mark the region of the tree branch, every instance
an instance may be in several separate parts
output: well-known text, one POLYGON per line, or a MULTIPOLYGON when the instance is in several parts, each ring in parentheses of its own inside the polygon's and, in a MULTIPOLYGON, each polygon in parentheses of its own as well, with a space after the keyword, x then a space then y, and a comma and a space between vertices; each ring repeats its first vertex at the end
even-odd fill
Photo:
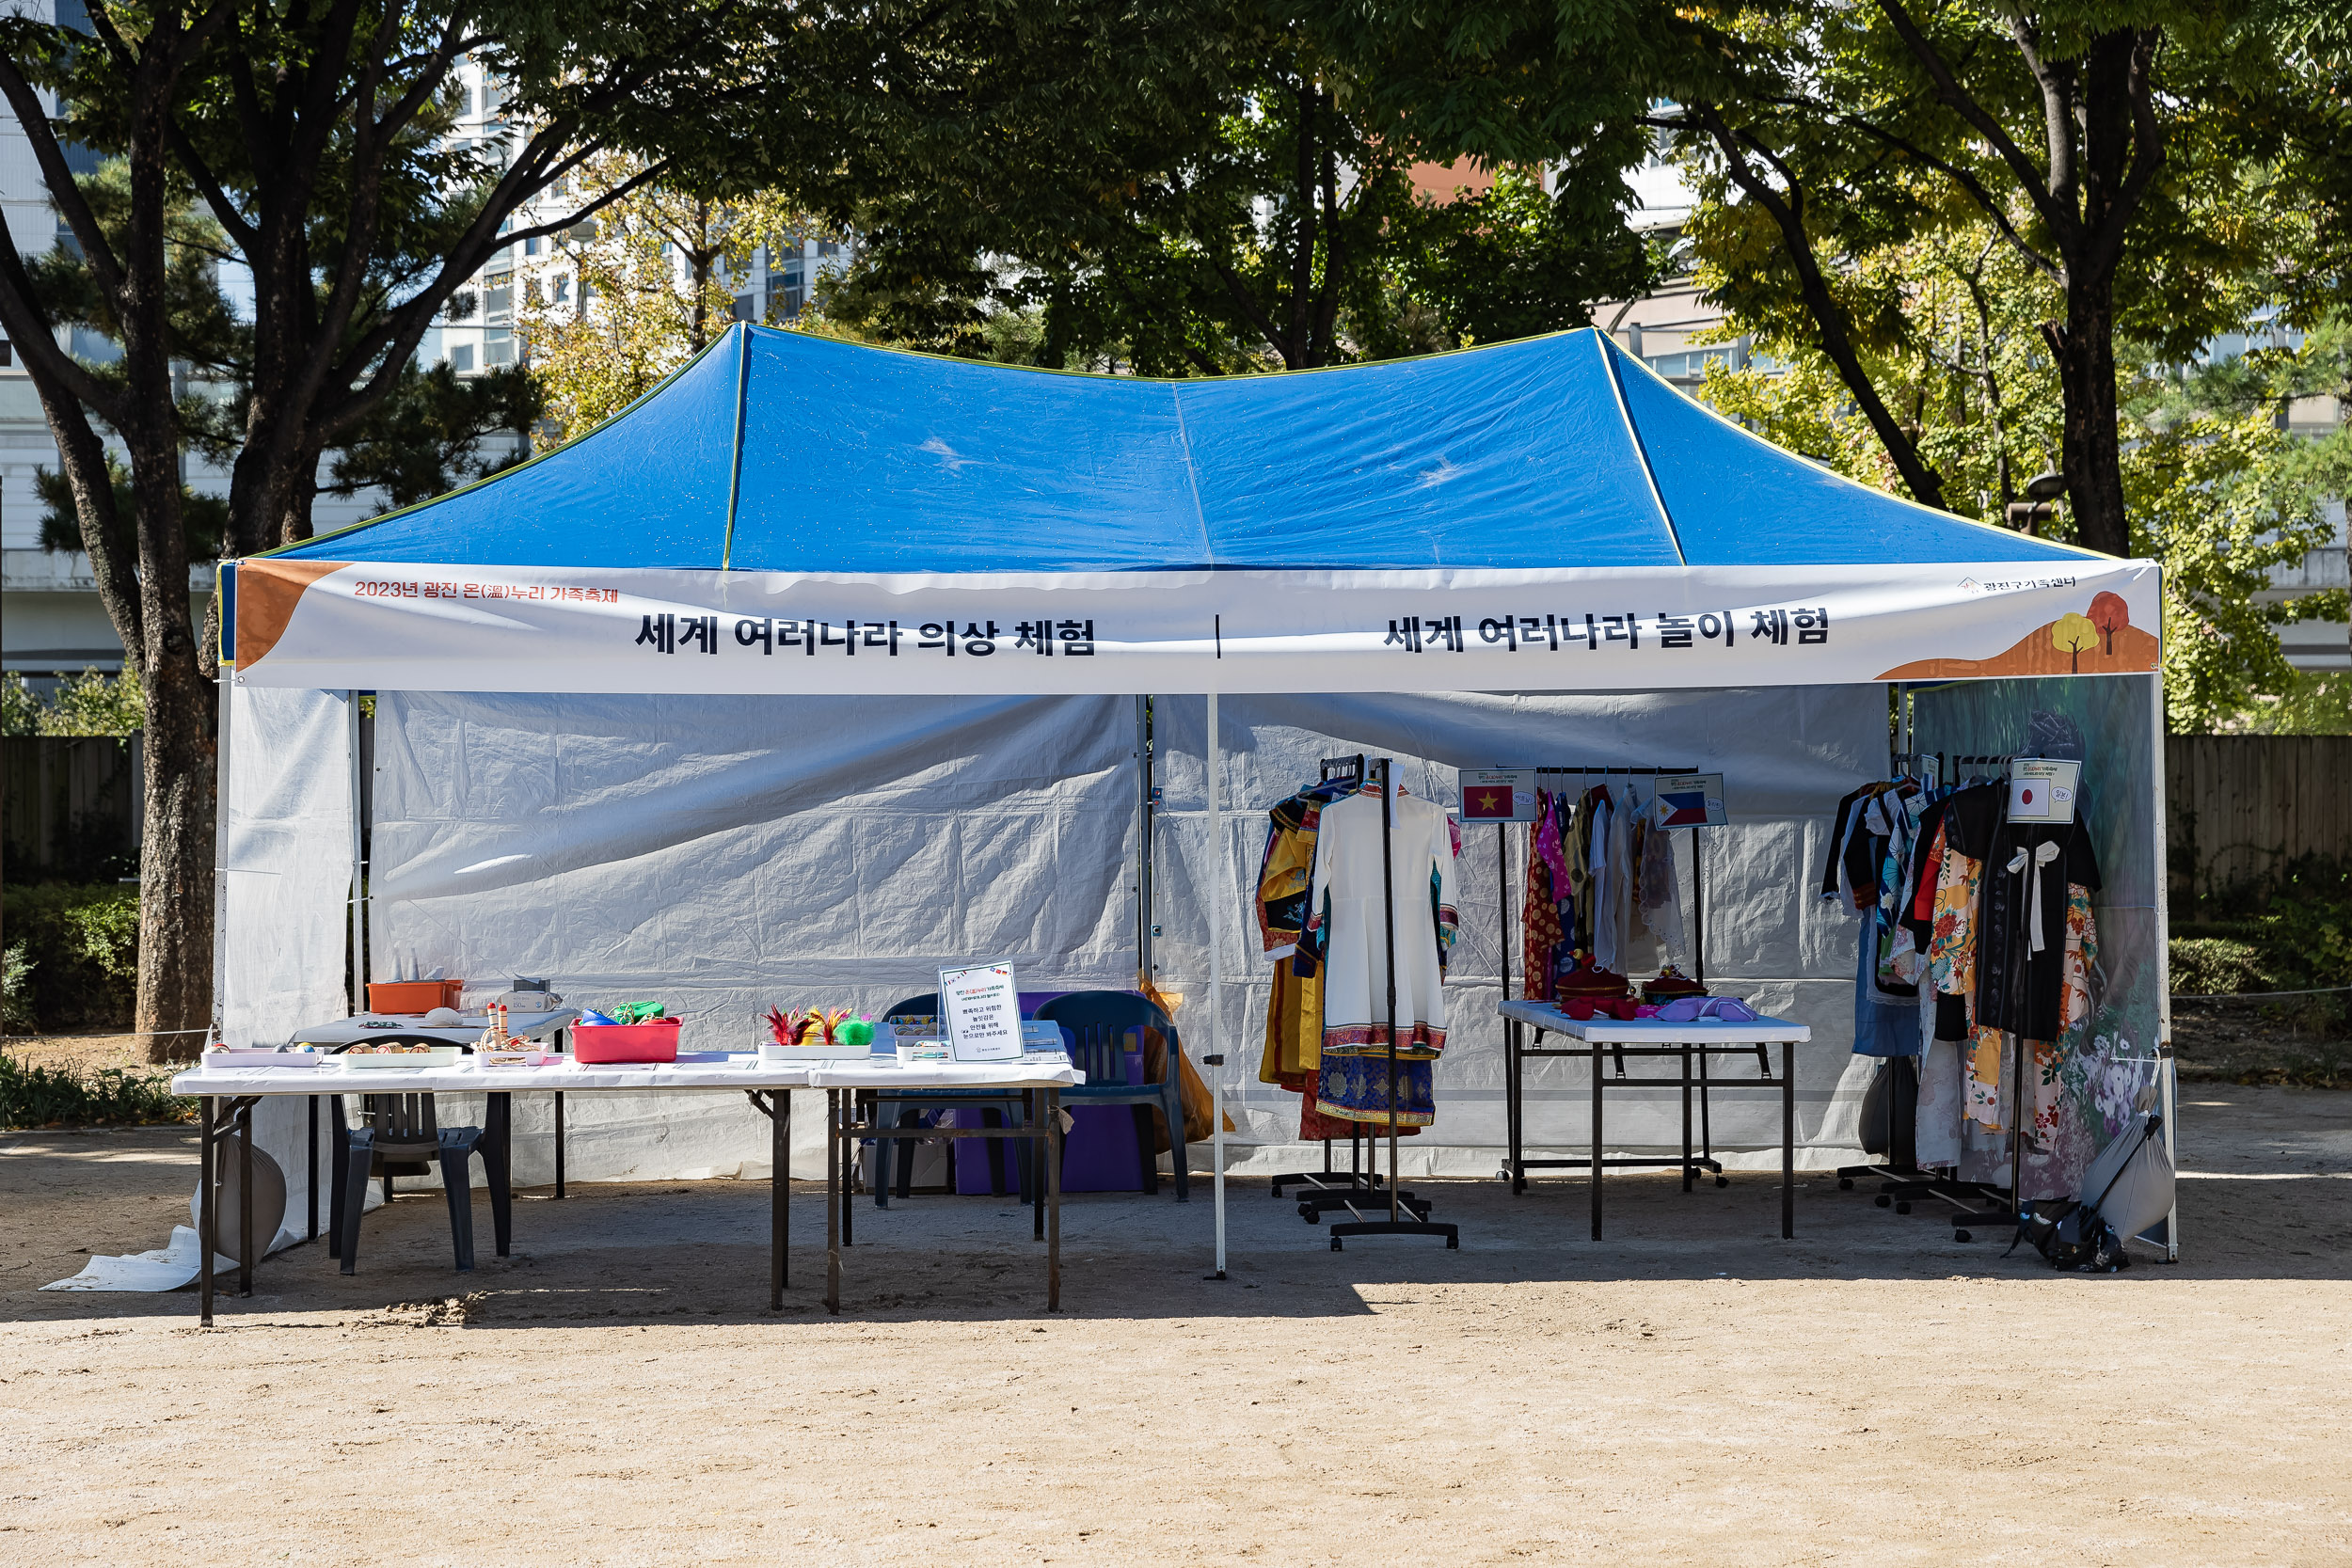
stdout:
POLYGON ((1898 0, 1874 0, 1905 44, 1928 72, 1945 104, 1983 135, 2026 192, 2042 216, 2060 237, 2062 250, 2080 229, 2072 205, 2061 203, 2044 184, 2052 177, 2034 166, 1995 117, 1981 106, 1959 83, 1948 64, 1898 0))
POLYGON ((1916 500, 1947 511, 1939 475, 1921 459, 1914 443, 1893 419, 1854 350, 1848 316, 1828 287, 1804 224, 1803 185, 1791 179, 1786 200, 1751 166, 1740 147, 1743 142, 1789 175, 1786 167, 1750 134, 1733 131, 1714 105, 1698 105, 1697 114, 1724 156, 1728 174, 1739 186, 1772 216, 1783 234, 1784 246, 1798 276, 1801 294, 1819 332, 1820 344, 1916 500))
POLYGON ((102 291, 119 299, 124 281, 122 267, 65 160, 62 148, 34 89, 10 55, 0 52, 0 87, 32 147, 53 204, 67 222, 102 291))
POLYGON ((41 306, 20 255, 12 244, 0 243, 0 323, 38 383, 45 381, 91 408, 109 422, 118 422, 126 415, 121 389, 96 376, 56 343, 55 329, 41 306))

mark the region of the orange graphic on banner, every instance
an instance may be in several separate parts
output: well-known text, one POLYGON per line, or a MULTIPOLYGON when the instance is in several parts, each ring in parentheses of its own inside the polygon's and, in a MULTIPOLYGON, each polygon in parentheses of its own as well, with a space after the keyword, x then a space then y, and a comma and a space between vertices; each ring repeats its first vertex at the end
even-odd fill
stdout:
POLYGON ((2129 624, 2127 609, 2119 594, 2101 593, 2091 600, 2087 612, 2071 612, 2035 629, 2000 655, 1979 659, 1943 657, 1919 660, 1889 670, 1876 678, 1884 681, 2140 673, 2152 673, 2158 667, 2159 644, 2155 635, 2129 624))
POLYGON ((348 563, 336 562, 252 558, 236 562, 234 659, 239 668, 249 667, 270 652, 286 629, 295 607, 308 586, 348 563))

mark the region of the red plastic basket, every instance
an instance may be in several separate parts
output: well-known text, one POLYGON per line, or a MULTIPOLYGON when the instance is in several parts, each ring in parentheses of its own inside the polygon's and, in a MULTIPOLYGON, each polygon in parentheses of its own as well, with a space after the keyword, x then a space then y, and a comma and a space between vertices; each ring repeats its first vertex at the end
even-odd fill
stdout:
POLYGON ((663 1019, 637 1024, 575 1024, 571 1030, 574 1061, 585 1064, 612 1063, 668 1063, 676 1060, 682 1020, 663 1019))

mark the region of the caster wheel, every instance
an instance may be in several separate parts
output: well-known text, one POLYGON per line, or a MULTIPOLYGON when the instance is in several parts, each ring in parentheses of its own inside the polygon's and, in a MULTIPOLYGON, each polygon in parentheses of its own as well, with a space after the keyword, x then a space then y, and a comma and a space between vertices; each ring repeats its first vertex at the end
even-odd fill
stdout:
POLYGON ((1838 1181, 1838 1191, 1850 1191, 1853 1189, 1854 1183, 1851 1178, 1841 1178, 1838 1181))
POLYGON ((1343 1251, 1343 1241, 1339 1238, 1335 1237, 1330 1240, 1329 1249, 1335 1253, 1343 1251))
POLYGON ((1912 1211, 1912 1204, 1908 1201, 1899 1201, 1893 1205, 1896 1214, 1908 1215, 1912 1211))
POLYGON ((1971 1231, 1964 1229, 1955 1229, 1953 1237, 1955 1243, 1969 1243, 1973 1241, 1973 1235, 1971 1231))
POLYGON ((1446 1244, 1448 1250, 1458 1250, 1458 1238, 1450 1236, 1447 1240, 1446 1244))
POLYGON ((1301 1205, 1298 1211, 1299 1216, 1302 1221, 1311 1225, 1318 1223, 1318 1217, 1316 1212, 1310 1206, 1301 1205))
POLYGON ((1714 1178, 1714 1185, 1719 1188, 1727 1188, 1730 1184, 1728 1178, 1724 1176, 1719 1175, 1714 1178))
POLYGON ((1891 1197, 1882 1193, 1874 1198, 1874 1206, 1882 1208, 1889 1208, 1892 1203, 1891 1197))

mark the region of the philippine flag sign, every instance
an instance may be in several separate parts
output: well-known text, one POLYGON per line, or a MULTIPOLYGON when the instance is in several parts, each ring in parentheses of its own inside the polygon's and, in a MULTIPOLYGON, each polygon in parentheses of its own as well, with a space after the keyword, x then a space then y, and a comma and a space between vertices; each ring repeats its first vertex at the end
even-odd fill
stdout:
POLYGON ((1461 806, 1460 813, 1462 822, 1505 822, 1533 821, 1535 816, 1535 772, 1534 768, 1458 769, 1461 806))
POLYGON ((1724 824, 1726 820, 1723 774, 1703 775, 1661 776, 1656 781, 1655 821, 1658 826, 1672 829, 1724 824))

